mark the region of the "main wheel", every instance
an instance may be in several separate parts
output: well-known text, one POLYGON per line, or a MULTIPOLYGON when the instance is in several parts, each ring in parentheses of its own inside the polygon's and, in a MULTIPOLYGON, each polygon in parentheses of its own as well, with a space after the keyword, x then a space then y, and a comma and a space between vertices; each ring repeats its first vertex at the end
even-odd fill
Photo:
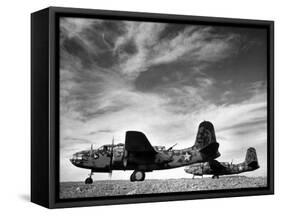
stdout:
POLYGON ((145 178, 145 173, 142 171, 134 171, 131 176, 130 179, 132 181, 143 181, 145 178))
POLYGON ((142 177, 140 181, 144 181, 145 177, 145 172, 142 172, 142 177))
POLYGON ((212 179, 219 179, 219 176, 218 175, 214 175, 213 174, 212 179))
POLYGON ((131 182, 134 182, 135 181, 134 174, 135 173, 131 174, 130 179, 131 182))
POLYGON ((86 177, 85 184, 92 184, 93 183, 93 179, 91 177, 88 177, 87 179, 86 177))

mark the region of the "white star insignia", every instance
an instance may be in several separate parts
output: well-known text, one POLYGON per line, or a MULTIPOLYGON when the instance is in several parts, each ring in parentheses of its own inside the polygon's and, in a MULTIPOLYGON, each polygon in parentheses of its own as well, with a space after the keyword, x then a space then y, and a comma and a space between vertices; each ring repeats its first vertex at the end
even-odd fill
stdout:
POLYGON ((191 156, 187 151, 184 157, 184 160, 187 161, 189 161, 191 156))

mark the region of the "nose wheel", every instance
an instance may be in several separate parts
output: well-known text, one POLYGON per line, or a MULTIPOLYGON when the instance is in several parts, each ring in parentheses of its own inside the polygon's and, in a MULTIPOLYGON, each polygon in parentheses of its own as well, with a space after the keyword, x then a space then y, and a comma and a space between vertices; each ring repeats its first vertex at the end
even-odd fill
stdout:
POLYGON ((135 170, 130 177, 130 181, 132 182, 137 181, 143 181, 145 178, 145 172, 141 171, 139 171, 135 170))
POLYGON ((93 183, 93 179, 92 178, 93 173, 91 170, 91 173, 90 173, 88 178, 85 179, 85 184, 92 184, 93 183))

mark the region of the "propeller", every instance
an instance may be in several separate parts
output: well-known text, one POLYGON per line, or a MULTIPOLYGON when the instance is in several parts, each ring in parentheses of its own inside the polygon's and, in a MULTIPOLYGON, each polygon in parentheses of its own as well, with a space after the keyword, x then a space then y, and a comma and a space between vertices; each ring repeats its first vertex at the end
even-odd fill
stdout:
POLYGON ((109 176, 111 180, 112 174, 112 169, 113 155, 114 142, 114 138, 113 136, 112 142, 110 156, 109 172, 109 176))
POLYGON ((124 146, 124 150, 123 151, 124 153, 123 158, 123 162, 124 170, 125 170, 127 166, 128 152, 125 147, 126 143, 124 146))
POLYGON ((91 144, 90 155, 90 159, 92 159, 93 149, 93 144, 91 144))

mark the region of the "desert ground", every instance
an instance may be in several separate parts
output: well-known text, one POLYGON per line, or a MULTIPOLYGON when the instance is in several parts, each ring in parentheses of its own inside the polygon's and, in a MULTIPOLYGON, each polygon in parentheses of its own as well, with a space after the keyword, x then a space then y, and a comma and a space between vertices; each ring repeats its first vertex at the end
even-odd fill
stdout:
POLYGON ((157 180, 152 179, 148 179, 142 182, 131 182, 128 180, 117 180, 95 181, 92 185, 87 185, 83 182, 60 182, 60 199, 71 198, 96 197, 140 194, 162 193, 173 192, 186 192, 190 191, 211 190, 225 189, 244 188, 266 187, 267 181, 266 177, 255 177, 235 176, 221 177, 218 179, 213 179, 209 177, 190 179, 189 178, 157 180))

